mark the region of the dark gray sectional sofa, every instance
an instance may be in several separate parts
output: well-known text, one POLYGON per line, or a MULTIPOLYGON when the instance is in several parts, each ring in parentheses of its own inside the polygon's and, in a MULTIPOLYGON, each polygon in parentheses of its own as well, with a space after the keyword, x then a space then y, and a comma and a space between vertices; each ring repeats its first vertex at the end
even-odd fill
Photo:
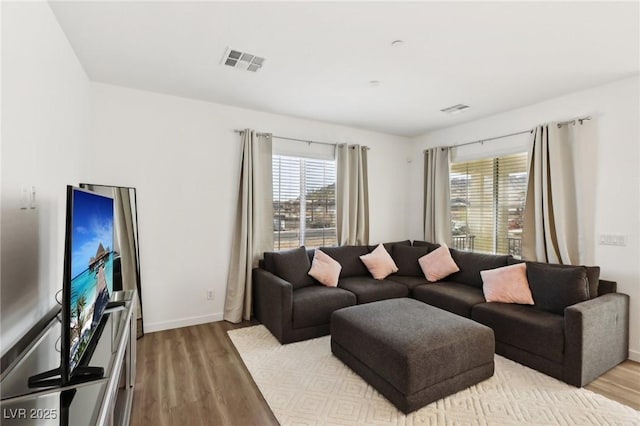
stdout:
POLYGON ((485 302, 480 271, 502 267, 521 261, 505 255, 491 255, 449 250, 460 271, 432 284, 426 280, 417 261, 420 257, 439 246, 431 243, 409 240, 384 244, 400 270, 383 280, 374 280, 358 256, 371 252, 376 246, 346 246, 321 248, 342 266, 338 287, 324 287, 308 275, 314 251, 302 248, 283 252, 268 252, 253 273, 254 315, 283 344, 328 335, 331 315, 335 310, 348 306, 393 298, 411 297, 428 304, 476 321, 494 329, 496 353, 576 386, 583 386, 628 357, 629 323, 629 296, 616 292, 616 283, 599 279, 599 268, 555 265, 527 261, 527 274, 535 306, 485 302))

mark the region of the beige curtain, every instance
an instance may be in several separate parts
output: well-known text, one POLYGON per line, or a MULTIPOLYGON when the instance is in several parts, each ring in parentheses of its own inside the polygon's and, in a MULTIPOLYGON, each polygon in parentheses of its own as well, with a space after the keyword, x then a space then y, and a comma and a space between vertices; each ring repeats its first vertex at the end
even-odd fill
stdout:
POLYGON ((357 145, 348 146, 344 143, 336 147, 337 176, 337 232, 339 245, 367 245, 369 241, 369 210, 367 156, 368 147, 357 145))
POLYGON ((575 264, 579 262, 576 198, 573 159, 568 125, 559 126, 556 122, 551 124, 538 126, 532 134, 533 141, 531 153, 522 242, 523 259, 564 264, 575 264))
POLYGON ((130 188, 120 187, 114 187, 113 190, 114 195, 115 227, 118 231, 116 236, 118 244, 121 260, 121 270, 123 290, 130 290, 137 289, 140 299, 140 303, 136 305, 136 311, 137 319, 141 319, 142 313, 140 291, 138 288, 138 267, 135 236, 134 221, 130 196, 130 188))
POLYGON ((449 174, 449 148, 445 147, 438 147, 425 150, 424 155, 424 237, 426 241, 450 245, 451 239, 450 201, 449 174))
POLYGON ((250 319, 252 308, 252 269, 257 266, 259 259, 265 251, 273 251, 273 217, 272 194, 272 144, 271 135, 257 135, 255 131, 247 129, 242 132, 242 157, 236 215, 232 243, 224 312, 224 319, 235 323, 250 319))
POLYGON ((587 265, 597 264, 595 254, 597 245, 596 228, 597 187, 599 182, 597 165, 599 156, 598 151, 598 142, 596 129, 597 120, 579 121, 569 127, 569 139, 572 146, 572 151, 574 162, 574 172, 576 187, 576 196, 579 256, 578 264, 587 265))

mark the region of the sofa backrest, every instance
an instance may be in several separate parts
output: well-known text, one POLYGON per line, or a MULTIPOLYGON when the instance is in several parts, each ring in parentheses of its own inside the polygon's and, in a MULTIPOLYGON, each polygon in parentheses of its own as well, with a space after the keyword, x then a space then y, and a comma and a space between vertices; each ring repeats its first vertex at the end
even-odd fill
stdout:
POLYGON ((340 278, 356 276, 369 276, 369 273, 366 267, 359 257, 368 254, 369 250, 368 246, 339 246, 337 247, 322 247, 321 250, 339 263, 342 267, 340 274, 340 278))
POLYGON ((314 284, 315 280, 307 274, 311 265, 307 251, 304 246, 294 249, 277 252, 265 252, 263 261, 264 269, 285 280, 291 283, 294 289, 305 287, 314 284))
POLYGON ((412 244, 413 246, 418 247, 425 247, 425 246, 429 248, 429 251, 432 251, 440 247, 440 244, 433 243, 425 241, 418 240, 414 240, 412 244))
POLYGON ((611 293, 616 293, 617 291, 617 282, 599 279, 598 292, 598 296, 611 293))
MULTIPOLYGON (((360 258, 360 256, 368 254, 376 248, 378 244, 375 245, 361 246, 348 246, 326 247, 321 247, 320 249, 339 263, 342 267, 340 278, 359 276, 372 276, 360 258)), ((411 246, 411 240, 382 243, 386 251, 392 256, 394 246, 411 246)), ((309 259, 313 260, 313 253, 309 259)))
MULTIPOLYGON (((275 266, 273 261, 274 257, 273 257, 276 252, 265 252, 263 255, 263 259, 260 259, 258 263, 258 267, 274 274, 275 274, 275 266)), ((312 262, 315 250, 316 249, 305 249, 310 263, 312 262)))
MULTIPOLYGON (((404 241, 399 241, 393 242, 383 243, 383 245, 386 251, 391 255, 393 251, 393 247, 398 245, 405 246, 411 246, 411 241, 409 240, 402 240, 404 241)), ((368 248, 370 252, 377 248, 378 244, 374 245, 369 245, 368 248)))
POLYGON ((450 249, 451 256, 458 267, 460 271, 453 274, 446 278, 447 281, 453 281, 473 286, 478 288, 482 288, 483 282, 480 273, 483 270, 494 269, 508 265, 508 260, 510 256, 506 255, 483 254, 450 249))
MULTIPOLYGON (((580 266, 586 268, 586 276, 588 281, 589 293, 589 299, 592 299, 598 296, 607 292, 615 292, 615 290, 611 291, 607 291, 605 290, 609 290, 606 288, 607 284, 605 284, 605 289, 604 293, 600 288, 600 282, 599 278, 600 274, 600 266, 580 266)), ((510 256, 508 260, 509 265, 526 262, 527 263, 531 263, 543 265, 551 265, 559 267, 567 267, 571 268, 576 266, 573 265, 566 265, 552 264, 541 262, 537 262, 527 261, 519 259, 514 258, 510 256)), ((611 283, 615 285, 615 283, 607 281, 611 283)))
POLYGON ((398 269, 397 275, 405 276, 422 277, 424 278, 424 274, 417 260, 435 249, 433 247, 424 245, 422 246, 411 246, 399 245, 393 247, 392 257, 398 269))
POLYGON ((582 266, 575 266, 551 264, 536 262, 527 262, 526 274, 530 289, 535 303, 534 308, 553 313, 563 315, 566 307, 588 300, 589 300, 589 284, 587 276, 587 269, 582 266))
MULTIPOLYGON (((339 262, 342 267, 340 278, 356 276, 370 276, 366 267, 360 259, 360 256, 368 254, 375 249, 378 245, 320 247, 320 249, 335 260, 339 262)), ((278 252, 265 252, 263 258, 259 262, 259 267, 283 278, 283 273, 282 262, 283 258, 293 257, 295 251, 301 249, 294 249, 278 252), (280 258, 280 262, 276 261, 280 258)), ((400 245, 410 247, 412 242, 409 240, 383 243, 383 245, 390 255, 393 253, 393 246, 400 245)), ((306 253, 309 261, 310 266, 314 257, 315 249, 306 249, 306 253)), ((314 284, 315 280, 309 277, 309 280, 301 281, 301 285, 294 285, 294 288, 314 284)))

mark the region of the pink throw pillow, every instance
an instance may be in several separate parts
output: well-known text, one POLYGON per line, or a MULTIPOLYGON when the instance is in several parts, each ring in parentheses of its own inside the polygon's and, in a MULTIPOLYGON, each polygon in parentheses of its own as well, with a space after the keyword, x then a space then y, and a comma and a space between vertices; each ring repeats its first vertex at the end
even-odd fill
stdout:
POLYGON ((381 243, 370 254, 360 256, 361 261, 364 263, 368 270, 376 280, 381 280, 393 273, 398 272, 398 268, 392 258, 381 243))
POLYGON ((498 302, 534 305, 532 295, 527 278, 525 263, 521 263, 490 270, 485 270, 480 272, 483 282, 483 292, 487 302, 498 302))
POLYGON ((314 256, 311 268, 307 274, 311 276, 324 285, 330 287, 337 287, 339 277, 342 267, 338 262, 325 253, 318 249, 315 249, 314 256))
POLYGON ((446 245, 441 245, 441 246, 427 254, 419 258, 418 262, 427 280, 431 282, 436 282, 460 270, 451 256, 449 249, 446 245))

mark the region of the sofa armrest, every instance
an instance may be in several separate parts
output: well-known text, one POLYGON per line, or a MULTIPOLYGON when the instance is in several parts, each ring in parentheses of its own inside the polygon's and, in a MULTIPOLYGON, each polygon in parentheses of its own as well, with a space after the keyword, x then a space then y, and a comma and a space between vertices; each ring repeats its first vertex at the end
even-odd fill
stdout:
POLYGON ((626 359, 628 355, 629 339, 629 296, 621 293, 610 293, 567 307, 564 312, 565 322, 565 350, 563 374, 565 382, 580 387, 585 385, 626 359))
POLYGON ((269 329, 280 342, 284 340, 288 331, 291 327, 292 319, 292 311, 293 289, 292 284, 265 270, 260 268, 253 269, 253 296, 254 314, 256 318, 269 329))

